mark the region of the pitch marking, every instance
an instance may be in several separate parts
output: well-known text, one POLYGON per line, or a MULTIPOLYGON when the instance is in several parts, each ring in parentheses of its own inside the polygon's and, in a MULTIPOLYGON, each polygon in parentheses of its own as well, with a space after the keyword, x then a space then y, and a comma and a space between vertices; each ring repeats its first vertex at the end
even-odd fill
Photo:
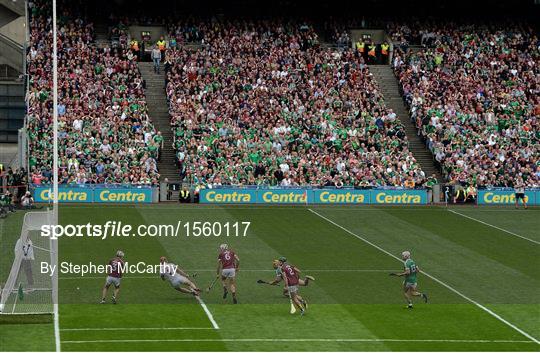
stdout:
POLYGON ((423 342, 450 343, 533 343, 532 341, 516 340, 472 340, 444 339, 388 339, 368 338, 364 339, 330 338, 308 338, 304 339, 298 338, 285 339, 275 338, 240 338, 236 339, 219 338, 217 339, 122 339, 100 340, 71 340, 63 341, 63 343, 72 344, 103 343, 133 343, 156 342, 415 342, 419 343, 423 342))
POLYGON ((534 243, 540 245, 540 242, 526 237, 518 234, 499 227, 486 222, 480 220, 450 209, 447 209, 451 212, 455 214, 469 219, 480 223, 485 225, 496 229, 506 233, 523 239, 534 243))
POLYGON ((150 330, 214 330, 214 327, 122 327, 114 328, 116 327, 101 328, 97 328, 99 327, 93 328, 87 327, 85 328, 68 328, 60 329, 60 331, 127 331, 150 330))
MULTIPOLYGON (((451 291, 475 305, 500 321, 507 325, 531 340, 540 345, 540 341, 534 337, 508 321, 497 314, 491 310, 470 298, 444 282, 424 271, 422 273, 433 280, 451 291)), ((342 226, 328 218, 311 209, 307 209, 311 212, 321 218, 368 244, 401 262, 403 261, 393 254, 355 233, 342 226)))

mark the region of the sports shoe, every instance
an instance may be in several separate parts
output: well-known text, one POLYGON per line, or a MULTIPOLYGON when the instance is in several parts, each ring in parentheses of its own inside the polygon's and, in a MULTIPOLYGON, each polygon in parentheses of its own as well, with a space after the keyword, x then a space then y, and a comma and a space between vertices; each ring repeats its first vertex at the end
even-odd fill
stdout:
POLYGON ((102 299, 100 302, 100 304, 105 304, 106 303, 105 299, 102 299))
POLYGON ((424 293, 422 293, 422 298, 423 298, 425 303, 429 302, 428 301, 428 298, 426 294, 424 293))
POLYGON ((305 315, 305 310, 304 309, 300 309, 300 315, 303 316, 305 315))
POLYGON ((409 309, 413 309, 413 304, 411 303, 412 304, 408 304, 407 308, 409 309))

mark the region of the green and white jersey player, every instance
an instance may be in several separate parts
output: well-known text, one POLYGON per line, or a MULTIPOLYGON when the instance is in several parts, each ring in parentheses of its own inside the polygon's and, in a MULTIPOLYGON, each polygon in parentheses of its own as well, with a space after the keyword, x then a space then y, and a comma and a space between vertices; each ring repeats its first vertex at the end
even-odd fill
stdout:
POLYGON ((394 276, 405 277, 403 284, 403 292, 408 304, 407 306, 409 309, 413 309, 412 297, 422 297, 427 304, 428 299, 426 294, 422 293, 417 290, 417 274, 421 272, 419 268, 411 257, 410 251, 403 251, 401 255, 404 262, 404 271, 400 273, 392 273, 389 275, 394 276))

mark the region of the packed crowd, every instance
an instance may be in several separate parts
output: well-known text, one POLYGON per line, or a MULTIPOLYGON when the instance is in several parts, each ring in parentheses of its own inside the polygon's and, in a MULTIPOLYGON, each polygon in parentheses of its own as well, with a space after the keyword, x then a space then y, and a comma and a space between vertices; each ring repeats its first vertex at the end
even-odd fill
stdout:
POLYGON ((6 171, 1 163, 0 166, 0 218, 4 218, 10 213, 15 211, 28 198, 27 185, 27 171, 23 168, 13 168, 9 167, 6 171))
MULTIPOLYGON (((532 29, 516 26, 500 28, 447 25, 438 29, 415 30, 426 47, 417 53, 401 54, 395 53, 393 67, 402 87, 412 118, 449 181, 485 187, 490 186, 511 186, 522 183, 528 186, 540 187, 540 162, 539 155, 540 125, 540 58, 538 37, 532 29)), ((400 37, 406 32, 400 27, 400 37)))
MULTIPOLYGON (((58 82, 59 182, 65 184, 107 183, 112 184, 140 184, 149 185, 158 183, 159 176, 156 161, 159 156, 160 139, 148 116, 142 80, 136 64, 126 56, 128 51, 124 49, 98 48, 92 45, 94 35, 93 24, 65 9, 69 6, 61 6, 62 11, 58 18, 58 82)), ((32 183, 50 183, 52 176, 52 52, 51 10, 49 1, 33 1, 30 5, 30 46, 27 58, 27 68, 30 80, 27 123, 30 153, 29 167, 32 183)))
POLYGON ((396 114, 386 107, 376 84, 361 56, 354 50, 335 51, 319 47, 317 35, 310 25, 301 25, 279 21, 255 21, 196 26, 205 29, 201 49, 194 51, 180 48, 167 50, 165 61, 172 63, 167 69, 167 92, 178 160, 185 181, 211 186, 220 185, 242 185, 385 186, 420 186, 425 180, 425 176, 408 148, 407 138, 396 114))

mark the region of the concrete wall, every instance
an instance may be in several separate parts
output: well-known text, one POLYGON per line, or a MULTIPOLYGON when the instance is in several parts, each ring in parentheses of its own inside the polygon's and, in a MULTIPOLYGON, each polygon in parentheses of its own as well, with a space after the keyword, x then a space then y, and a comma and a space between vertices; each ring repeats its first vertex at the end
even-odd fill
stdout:
POLYGON ((24 0, 0 0, 0 7, 4 7, 14 12, 18 15, 20 16, 24 16, 25 12, 25 5, 26 1, 24 0))
POLYGON ((10 22, 16 19, 19 15, 9 9, 5 7, 0 5, 0 27, 1 27, 10 22))
POLYGON ((20 44, 13 42, 9 39, 3 36, 0 36, 0 64, 5 64, 12 67, 22 73, 24 70, 23 62, 24 58, 23 52, 24 50, 20 44))
POLYGON ((25 41, 26 33, 26 22, 24 16, 22 16, 7 24, 0 28, 0 34, 1 34, 9 38, 18 44, 23 45, 25 41))

